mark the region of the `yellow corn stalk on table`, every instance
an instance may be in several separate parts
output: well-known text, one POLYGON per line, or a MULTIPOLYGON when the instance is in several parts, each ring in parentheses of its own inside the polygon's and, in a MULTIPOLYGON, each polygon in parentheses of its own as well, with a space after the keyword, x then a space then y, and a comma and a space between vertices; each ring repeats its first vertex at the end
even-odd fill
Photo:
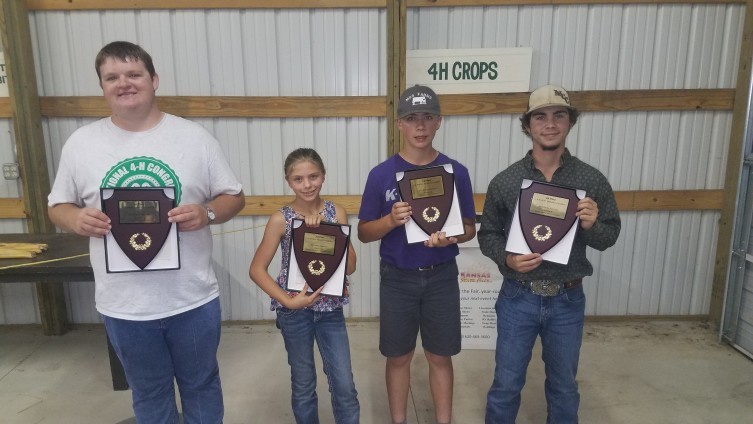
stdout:
POLYGON ((44 243, 9 242, 2 242, 0 245, 0 259, 33 258, 40 253, 47 250, 48 245, 44 243))

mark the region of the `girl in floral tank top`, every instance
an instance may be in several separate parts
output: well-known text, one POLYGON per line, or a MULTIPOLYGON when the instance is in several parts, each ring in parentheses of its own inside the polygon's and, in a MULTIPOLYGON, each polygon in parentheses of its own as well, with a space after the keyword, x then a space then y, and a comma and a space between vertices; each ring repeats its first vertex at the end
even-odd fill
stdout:
MULTIPOLYGON (((291 243, 292 223, 293 218, 303 219, 307 227, 317 227, 323 222, 347 224, 347 214, 343 208, 319 196, 325 178, 325 170, 321 157, 312 149, 302 148, 294 151, 288 155, 284 167, 286 181, 295 194, 293 201, 272 214, 266 226, 263 238, 255 253, 250 266, 249 274, 252 280, 272 298, 271 309, 277 313, 276 323, 283 337, 291 370, 291 395, 293 414, 297 423, 319 423, 316 388, 316 371, 314 357, 314 340, 318 347, 329 384, 335 424, 355 424, 359 422, 360 408, 352 372, 348 337, 342 308, 347 302, 347 284, 344 297, 320 295, 324 286, 310 293, 307 283, 300 292, 286 290, 291 243), (276 280, 268 273, 268 268, 279 246, 282 251, 283 261, 279 275, 276 280)), ((349 242, 345 274, 350 275, 355 271, 356 257, 353 247, 349 242)))

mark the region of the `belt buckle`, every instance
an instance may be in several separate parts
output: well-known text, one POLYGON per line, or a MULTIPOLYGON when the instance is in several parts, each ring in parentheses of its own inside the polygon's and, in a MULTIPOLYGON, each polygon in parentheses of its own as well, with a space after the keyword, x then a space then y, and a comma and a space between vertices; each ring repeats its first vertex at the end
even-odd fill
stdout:
POLYGON ((536 294, 541 296, 548 297, 556 296, 559 292, 561 287, 559 283, 549 280, 532 280, 530 283, 530 289, 532 293, 536 294))

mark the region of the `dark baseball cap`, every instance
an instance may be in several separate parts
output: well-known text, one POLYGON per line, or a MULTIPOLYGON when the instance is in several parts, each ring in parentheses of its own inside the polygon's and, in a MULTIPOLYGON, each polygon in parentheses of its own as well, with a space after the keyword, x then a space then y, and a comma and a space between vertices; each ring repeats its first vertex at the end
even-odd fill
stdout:
POLYGON ((397 111, 397 117, 401 118, 414 113, 427 113, 436 115, 440 115, 440 106, 438 97, 432 89, 426 86, 416 85, 405 90, 401 95, 397 111))

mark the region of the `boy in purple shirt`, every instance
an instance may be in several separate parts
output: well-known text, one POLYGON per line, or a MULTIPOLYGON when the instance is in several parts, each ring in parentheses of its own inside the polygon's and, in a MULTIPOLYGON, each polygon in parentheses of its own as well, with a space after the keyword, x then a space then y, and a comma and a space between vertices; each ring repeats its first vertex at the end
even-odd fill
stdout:
POLYGON ((392 422, 406 423, 407 400, 410 383, 410 365, 415 349, 417 336, 420 329, 423 349, 430 369, 429 376, 437 423, 450 423, 452 414, 453 378, 452 356, 460 352, 461 344, 460 309, 457 265, 455 259, 459 252, 457 244, 471 240, 475 235, 475 210, 468 168, 434 149, 432 142, 442 122, 438 97, 431 88, 416 85, 404 91, 399 101, 397 125, 406 140, 400 152, 372 169, 367 180, 359 213, 358 238, 364 243, 381 240, 380 251, 380 351, 386 358, 386 383, 392 422), (404 225, 410 220, 413 213, 408 203, 399 201, 396 173, 422 167, 452 164, 465 234, 448 238, 443 231, 434 232, 426 242, 408 244, 404 225))

